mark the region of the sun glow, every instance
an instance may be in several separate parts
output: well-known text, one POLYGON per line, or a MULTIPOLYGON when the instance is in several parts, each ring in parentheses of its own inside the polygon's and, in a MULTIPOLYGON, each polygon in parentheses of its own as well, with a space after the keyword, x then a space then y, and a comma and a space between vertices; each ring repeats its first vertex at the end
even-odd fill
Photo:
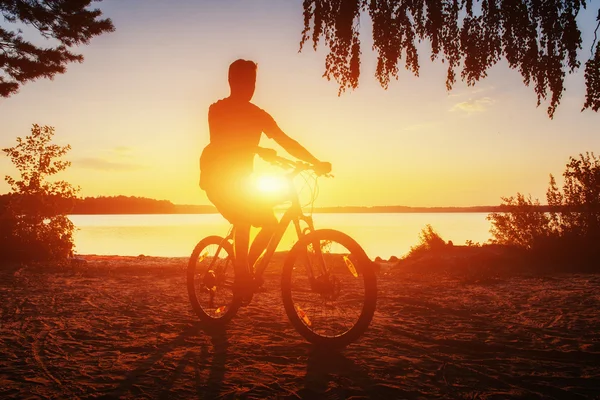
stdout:
POLYGON ((260 192, 268 195, 275 194, 283 194, 287 193, 288 189, 287 183, 283 177, 270 175, 261 175, 256 178, 256 186, 260 192))

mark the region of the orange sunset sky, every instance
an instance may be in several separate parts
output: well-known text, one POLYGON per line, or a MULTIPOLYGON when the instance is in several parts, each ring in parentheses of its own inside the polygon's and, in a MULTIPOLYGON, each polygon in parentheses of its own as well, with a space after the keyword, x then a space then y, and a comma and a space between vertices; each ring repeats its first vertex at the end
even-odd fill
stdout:
MULTIPOLYGON (((253 102, 268 111, 285 131, 321 159, 333 163, 334 179, 321 182, 317 206, 356 205, 458 206, 500 204, 500 197, 525 192, 544 201, 549 172, 560 177, 569 156, 600 149, 600 115, 591 111, 580 112, 584 101, 583 69, 566 78, 566 92, 552 121, 547 116, 545 103, 537 109, 534 89, 523 86, 521 76, 502 62, 489 72, 489 77, 471 88, 459 82, 451 93, 445 90, 445 64, 429 62, 428 43, 421 44, 419 79, 401 67, 399 81, 393 81, 385 92, 374 78, 376 60, 371 48, 370 19, 361 20, 362 68, 359 89, 337 96, 338 85, 323 78, 326 48, 313 52, 310 46, 298 54, 303 21, 301 1, 262 0, 248 1, 191 1, 107 0, 93 5, 114 21, 116 31, 93 39, 89 45, 80 49, 86 61, 68 66, 67 74, 26 84, 15 96, 0 100, 0 148, 14 146, 16 136, 28 136, 32 122, 56 127, 55 143, 72 145, 68 158, 73 165, 59 177, 81 187, 81 196, 128 195, 165 199, 181 204, 208 204, 207 198, 198 187, 198 156, 208 141, 207 109, 211 103, 228 95, 227 66, 238 57, 258 62, 257 88, 253 102)), ((580 16, 584 39, 581 61, 587 60, 595 26, 595 8, 580 16)), ((16 175, 9 159, 3 155, 0 159, 0 175, 16 175)), ((272 147, 275 143, 264 137, 261 146, 272 147)), ((1 182, 0 193, 9 192, 8 184, 1 182)))

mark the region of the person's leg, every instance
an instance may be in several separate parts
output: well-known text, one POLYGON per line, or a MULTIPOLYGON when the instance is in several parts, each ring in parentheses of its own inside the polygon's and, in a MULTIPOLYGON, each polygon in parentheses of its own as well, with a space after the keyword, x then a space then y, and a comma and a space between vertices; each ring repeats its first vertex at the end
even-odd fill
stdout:
POLYGON ((211 191, 207 191, 207 196, 217 209, 234 227, 234 256, 235 260, 234 267, 235 272, 234 295, 239 296, 243 299, 247 298, 248 294, 252 293, 251 277, 248 266, 248 257, 250 224, 247 220, 245 211, 239 201, 242 197, 236 192, 235 186, 225 185, 211 191))
POLYGON ((246 280, 249 278, 248 255, 250 225, 245 223, 239 223, 235 225, 234 238, 234 244, 235 270, 236 277, 242 278, 242 280, 246 280))
POLYGON ((255 238, 250 248, 248 259, 251 268, 254 263, 266 248, 268 245, 277 227, 278 222, 275 216, 271 213, 270 217, 263 222, 261 229, 255 238))
POLYGON ((234 240, 235 265, 234 296, 238 296, 246 304, 250 301, 253 291, 252 276, 250 273, 248 262, 248 252, 250 224, 245 223, 235 225, 234 240))

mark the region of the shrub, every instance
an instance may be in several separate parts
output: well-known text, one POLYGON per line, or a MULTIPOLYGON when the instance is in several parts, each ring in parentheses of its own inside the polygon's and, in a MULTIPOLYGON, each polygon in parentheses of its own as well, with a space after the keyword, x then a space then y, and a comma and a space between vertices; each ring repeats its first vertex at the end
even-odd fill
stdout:
POLYGON ((541 212, 539 200, 532 200, 531 196, 525 197, 522 193, 517 193, 516 197, 503 197, 503 206, 508 210, 505 212, 498 212, 492 213, 486 218, 492 222, 492 226, 490 230, 494 243, 505 245, 514 245, 528 249, 532 248, 537 240, 550 234, 551 229, 550 225, 550 219, 547 214, 541 212))
POLYGON ((558 230, 561 235, 573 235, 581 238, 594 239, 600 238, 600 160, 592 152, 585 155, 580 154, 579 159, 571 158, 563 174, 564 180, 562 192, 557 188, 554 176, 550 176, 550 186, 547 193, 548 204, 552 207, 552 227, 558 230))
POLYGON ((446 245, 445 241, 441 238, 439 234, 434 230, 429 223, 425 228, 422 229, 419 235, 419 242, 416 246, 412 246, 409 252, 405 258, 416 258, 422 256, 430 251, 438 251, 444 249, 446 245))
POLYGON ((20 180, 9 176, 5 177, 12 190, 0 213, 0 245, 4 250, 3 261, 58 261, 66 259, 72 251, 73 247, 72 233, 75 228, 66 215, 74 203, 78 189, 64 181, 48 182, 47 178, 67 168, 71 163, 60 159, 71 147, 50 144, 55 128, 33 124, 30 135, 24 138, 18 137, 16 146, 3 149, 20 173, 20 180))
POLYGON ((563 174, 564 182, 561 191, 557 186, 555 178, 550 174, 550 183, 546 195, 548 206, 544 211, 537 199, 535 201, 519 193, 514 197, 503 198, 503 205, 507 208, 506 212, 489 214, 488 219, 492 222, 491 232, 493 237, 492 242, 500 244, 516 245, 531 251, 539 261, 558 266, 597 266, 600 255, 600 185, 600 160, 592 153, 580 154, 578 158, 571 157, 563 174))

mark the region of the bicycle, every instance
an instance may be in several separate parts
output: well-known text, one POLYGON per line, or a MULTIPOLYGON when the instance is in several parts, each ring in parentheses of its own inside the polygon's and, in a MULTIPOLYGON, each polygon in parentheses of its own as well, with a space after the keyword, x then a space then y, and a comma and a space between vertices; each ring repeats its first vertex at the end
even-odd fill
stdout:
MULTIPOLYGON (((293 170, 284 175, 288 184, 291 204, 282 217, 267 247, 257 260, 249 260, 255 283, 251 294, 256 294, 267 266, 289 224, 293 222, 298 239, 284 259, 281 285, 283 304, 287 315, 294 328, 308 341, 315 345, 339 348, 344 347, 356 340, 366 331, 374 315, 377 297, 377 288, 374 264, 359 244, 349 236, 336 230, 328 229, 314 230, 312 211, 316 197, 317 180, 318 176, 310 164, 274 156, 267 161, 280 167, 293 170), (315 183, 312 192, 311 213, 304 214, 293 179, 300 174, 311 174, 315 183)), ((242 300, 233 293, 234 279, 233 226, 225 237, 209 236, 201 240, 195 247, 190 257, 187 269, 187 282, 189 298, 193 309, 201 321, 213 326, 225 324, 233 318, 242 304, 242 300)))

